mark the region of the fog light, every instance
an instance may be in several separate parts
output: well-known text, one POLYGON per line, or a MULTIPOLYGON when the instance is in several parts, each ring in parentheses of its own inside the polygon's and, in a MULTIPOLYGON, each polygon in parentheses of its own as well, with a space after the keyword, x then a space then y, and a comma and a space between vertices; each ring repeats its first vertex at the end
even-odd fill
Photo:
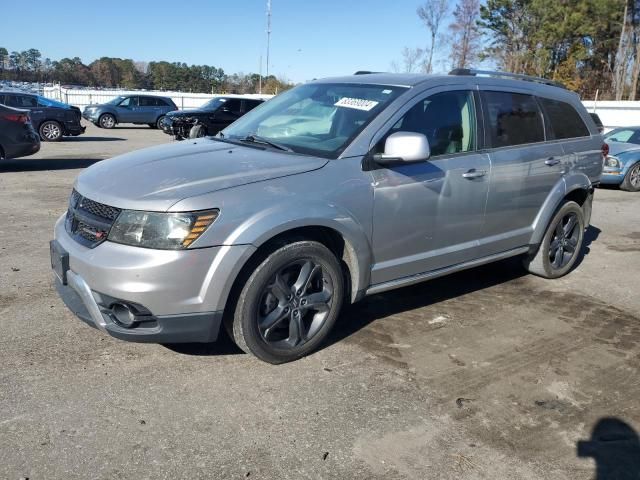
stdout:
POLYGON ((131 309, 128 305, 121 303, 116 303, 111 306, 111 312, 114 318, 118 324, 126 328, 130 328, 134 327, 137 322, 135 313, 131 309))

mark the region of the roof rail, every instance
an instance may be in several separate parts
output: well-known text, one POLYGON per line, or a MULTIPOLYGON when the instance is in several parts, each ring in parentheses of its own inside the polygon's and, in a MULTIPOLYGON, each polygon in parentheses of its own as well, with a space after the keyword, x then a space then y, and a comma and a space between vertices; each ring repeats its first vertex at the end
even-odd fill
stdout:
POLYGON ((480 75, 485 76, 501 78, 515 79, 539 83, 566 89, 565 85, 559 82, 539 77, 498 71, 480 70, 472 69, 458 68, 449 72, 449 75, 466 76, 476 76, 480 75))
POLYGON ((382 73, 382 72, 364 71, 358 71, 353 74, 355 75, 364 75, 369 74, 382 73))

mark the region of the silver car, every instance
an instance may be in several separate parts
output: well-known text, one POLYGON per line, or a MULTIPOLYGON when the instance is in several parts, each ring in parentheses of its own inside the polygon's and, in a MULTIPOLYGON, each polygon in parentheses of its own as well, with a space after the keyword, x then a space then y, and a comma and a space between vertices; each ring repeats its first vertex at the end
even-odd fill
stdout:
POLYGON ((57 222, 50 253, 58 291, 65 302, 83 321, 118 339, 142 342, 212 342, 223 325, 241 349, 274 364, 298 359, 319 347, 337 321, 342 306, 370 295, 512 256, 521 256, 528 271, 552 279, 568 273, 580 255, 584 232, 589 223, 594 186, 602 173, 602 136, 575 94, 541 79, 465 70, 442 76, 366 74, 316 81, 295 88, 261 105, 214 137, 146 149, 101 162, 83 171, 76 180, 66 213, 57 222))

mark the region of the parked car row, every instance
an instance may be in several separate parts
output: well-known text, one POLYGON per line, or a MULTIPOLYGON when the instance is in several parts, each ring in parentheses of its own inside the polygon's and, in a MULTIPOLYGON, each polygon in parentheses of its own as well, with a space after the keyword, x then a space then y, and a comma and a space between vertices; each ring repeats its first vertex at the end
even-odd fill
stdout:
MULTIPOLYGON (((101 128, 110 129, 121 123, 146 124, 155 129, 160 128, 167 134, 178 140, 215 135, 262 103, 262 99, 252 99, 230 96, 216 97, 199 108, 180 111, 171 98, 152 95, 131 95, 119 96, 104 104, 87 106, 81 114, 79 108, 34 94, 17 91, 0 91, 0 104, 17 109, 5 114, 4 122, 12 127, 4 130, 0 143, 0 157, 29 155, 39 150, 41 141, 59 141, 65 136, 76 136, 85 132, 86 127, 81 125, 80 118, 84 118, 101 128), (18 130, 27 132, 26 136, 16 137, 16 125, 23 125, 18 130), (36 143, 30 130, 37 132, 39 138, 36 143)), ((605 160, 601 183, 614 184, 627 191, 640 191, 640 127, 622 127, 607 133, 604 138, 609 146, 609 151, 605 160)), ((291 136, 300 130, 318 129, 322 131, 326 126, 318 123, 316 117, 321 114, 318 106, 310 105, 297 112, 297 119, 295 125, 286 125, 287 133, 291 136)), ((263 126, 267 135, 277 134, 283 127, 277 118, 273 118, 270 123, 263 126)), ((589 113, 601 134, 605 127, 597 114, 589 113)))

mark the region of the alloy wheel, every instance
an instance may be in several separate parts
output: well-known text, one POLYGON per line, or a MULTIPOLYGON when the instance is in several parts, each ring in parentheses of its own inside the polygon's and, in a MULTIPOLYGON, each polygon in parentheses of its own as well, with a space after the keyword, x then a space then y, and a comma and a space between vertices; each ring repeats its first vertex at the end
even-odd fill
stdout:
POLYGON ((568 264, 575 255, 580 237, 580 223, 576 214, 571 212, 561 218, 557 224, 550 242, 549 251, 549 260, 552 267, 557 270, 562 268, 568 264))
POLYGON ((100 122, 103 127, 106 128, 111 128, 115 125, 115 121, 113 117, 109 115, 106 115, 102 117, 100 122))
POLYGON ((320 265, 308 259, 293 262, 280 269, 271 279, 262 292, 257 316, 258 328, 261 338, 271 346, 282 349, 290 349, 306 343, 318 333, 329 315, 332 303, 334 286, 331 278, 320 265))
POLYGON ((636 189, 640 188, 640 164, 638 164, 633 167, 629 174, 629 182, 634 189, 636 189))
POLYGON ((46 123, 42 128, 42 135, 48 140, 54 140, 58 139, 61 135, 61 131, 60 127, 56 124, 51 122, 52 123, 46 123))

